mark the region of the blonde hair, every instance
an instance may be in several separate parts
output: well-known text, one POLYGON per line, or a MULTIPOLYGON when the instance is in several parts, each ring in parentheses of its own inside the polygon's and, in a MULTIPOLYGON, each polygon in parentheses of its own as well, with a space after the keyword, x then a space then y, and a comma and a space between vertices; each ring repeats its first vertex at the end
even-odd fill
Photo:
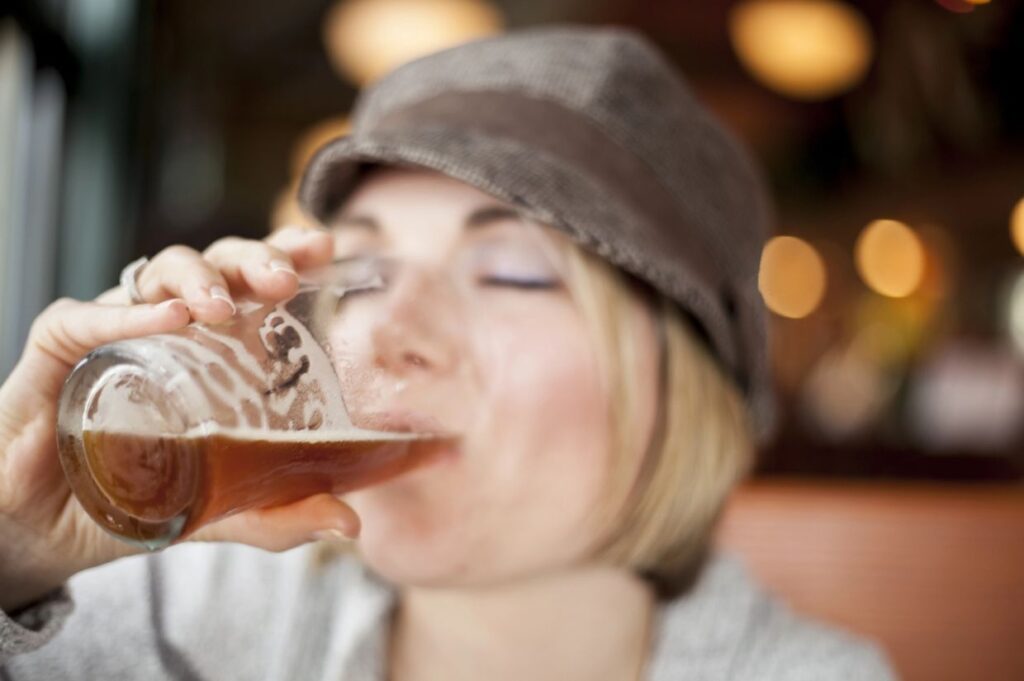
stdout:
POLYGON ((569 285, 596 341, 598 356, 610 396, 609 413, 611 451, 605 503, 598 522, 605 532, 594 553, 595 559, 625 566, 649 579, 660 596, 668 599, 687 588, 703 563, 717 517, 732 487, 748 472, 753 460, 754 445, 750 419, 736 384, 726 376, 697 335, 693 324, 676 304, 654 293, 601 259, 577 247, 566 248, 569 285), (640 347, 632 319, 640 305, 653 314, 659 337, 660 365, 656 423, 649 439, 639 411, 640 391, 649 389, 629 374, 637 354, 650 350, 640 347), (643 456, 638 472, 633 456, 643 456))

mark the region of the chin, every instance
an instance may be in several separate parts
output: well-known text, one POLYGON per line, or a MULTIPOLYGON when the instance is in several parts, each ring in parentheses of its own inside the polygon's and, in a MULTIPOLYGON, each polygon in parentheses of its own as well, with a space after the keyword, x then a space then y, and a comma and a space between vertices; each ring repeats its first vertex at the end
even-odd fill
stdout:
POLYGON ((443 589, 472 588, 501 585, 536 576, 571 563, 570 557, 562 556, 559 561, 551 561, 551 552, 537 546, 531 547, 515 542, 514 538, 485 522, 472 522, 479 517, 470 512, 447 515, 431 515, 425 508, 415 509, 407 507, 408 514, 382 502, 359 503, 350 500, 354 509, 364 518, 362 532, 355 546, 360 559, 374 573, 389 583, 399 586, 443 589))
POLYGON ((421 523, 401 523, 394 525, 386 520, 378 523, 364 523, 363 530, 356 546, 361 559, 374 572, 386 580, 398 585, 433 587, 448 587, 461 585, 475 581, 473 568, 478 566, 464 547, 455 545, 454 537, 444 537, 445 531, 432 532, 421 523))
POLYGON ((384 579, 395 584, 425 586, 443 586, 458 583, 473 561, 469 559, 467 515, 459 512, 451 505, 456 501, 450 494, 446 497, 430 485, 412 484, 411 480, 396 481, 348 495, 344 498, 361 518, 362 525, 359 539, 356 543, 357 551, 366 565, 384 579))
POLYGON ((480 530, 474 520, 478 515, 466 509, 478 505, 464 493, 468 486, 459 482, 462 478, 459 457, 443 451, 440 456, 421 468, 379 485, 347 494, 343 498, 359 515, 362 525, 356 547, 365 564, 381 577, 396 584, 437 587, 460 584, 479 563, 472 547, 479 543, 472 539, 480 530))

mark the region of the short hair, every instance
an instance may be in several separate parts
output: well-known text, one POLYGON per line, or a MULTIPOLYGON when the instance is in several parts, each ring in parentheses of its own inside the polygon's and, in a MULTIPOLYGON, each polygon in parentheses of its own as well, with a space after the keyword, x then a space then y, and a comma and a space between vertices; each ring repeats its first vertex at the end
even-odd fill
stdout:
POLYGON ((752 423, 736 382, 727 376, 702 339, 696 322, 677 304, 603 260, 573 244, 567 250, 567 282, 596 341, 598 357, 608 387, 611 460, 599 525, 604 533, 594 549, 594 559, 628 567, 650 582, 661 599, 671 598, 685 590, 696 577, 709 550, 715 523, 732 488, 751 469, 755 450, 752 423), (639 351, 628 316, 632 306, 644 305, 654 317, 659 339, 659 379, 655 428, 648 438, 637 411, 638 391, 646 389, 629 372, 639 351), (643 455, 639 468, 628 457, 643 455))

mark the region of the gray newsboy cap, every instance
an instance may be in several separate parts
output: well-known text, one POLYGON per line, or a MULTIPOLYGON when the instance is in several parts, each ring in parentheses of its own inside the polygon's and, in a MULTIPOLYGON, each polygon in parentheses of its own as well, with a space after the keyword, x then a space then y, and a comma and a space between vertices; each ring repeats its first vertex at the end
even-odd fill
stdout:
POLYGON ((697 322, 719 362, 744 392, 758 436, 763 440, 771 433, 774 419, 764 306, 757 288, 758 266, 770 219, 768 196, 757 170, 739 143, 700 105, 685 82, 646 38, 624 29, 560 26, 519 31, 458 46, 405 64, 366 90, 355 105, 352 134, 327 143, 307 166, 300 188, 300 201, 309 214, 326 223, 356 185, 365 164, 401 164, 432 168, 521 208, 524 213, 567 233, 579 244, 643 280, 682 305, 697 322))

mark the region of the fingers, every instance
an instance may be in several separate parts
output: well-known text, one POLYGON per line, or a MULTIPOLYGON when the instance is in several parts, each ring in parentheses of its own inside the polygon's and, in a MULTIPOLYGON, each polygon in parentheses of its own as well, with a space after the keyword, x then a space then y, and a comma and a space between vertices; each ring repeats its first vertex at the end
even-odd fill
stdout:
POLYGON ((276 230, 266 239, 266 243, 286 253, 298 269, 306 269, 328 264, 332 260, 334 248, 334 238, 329 230, 321 228, 296 227, 291 226, 276 230))
POLYGON ((29 335, 27 348, 41 352, 71 366, 91 350, 106 343, 176 330, 188 324, 190 317, 186 304, 181 299, 172 299, 156 305, 148 304, 128 307, 75 301, 70 299, 60 299, 45 309, 34 322, 29 335))
MULTIPOLYGON (((276 231, 264 241, 229 237, 217 240, 202 253, 185 246, 170 246, 152 258, 139 273, 137 281, 139 291, 146 302, 155 303, 172 298, 183 298, 195 320, 211 323, 223 322, 234 313, 236 297, 249 297, 271 302, 286 299, 294 295, 298 287, 297 269, 312 268, 329 263, 333 256, 333 236, 325 228, 287 227, 276 231)), ((130 304, 126 290, 116 287, 97 297, 97 302, 130 304)))
POLYGON ((228 319, 235 312, 235 305, 229 291, 229 285, 224 276, 198 252, 185 246, 172 246, 162 251, 143 268, 138 278, 138 287, 143 299, 151 303, 171 298, 180 298, 184 300, 193 319, 214 324, 228 319))
POLYGON ((298 286, 298 277, 292 262, 286 253, 263 242, 231 237, 215 241, 204 253, 205 259, 223 274, 234 290, 250 296, 269 301, 284 299, 294 294, 298 286))
POLYGON ((273 551, 283 551, 317 539, 339 540, 358 537, 360 529, 360 520, 350 506, 331 494, 318 494, 285 506, 247 511, 214 523, 198 532, 189 539, 197 541, 228 541, 242 543, 273 551))
POLYGON ((333 236, 325 229, 288 227, 277 231, 265 241, 257 241, 234 238, 221 239, 210 246, 204 253, 204 257, 223 274, 234 290, 244 291, 256 297, 270 301, 284 299, 294 294, 298 286, 297 269, 303 269, 325 264, 330 261, 333 254, 333 236))

